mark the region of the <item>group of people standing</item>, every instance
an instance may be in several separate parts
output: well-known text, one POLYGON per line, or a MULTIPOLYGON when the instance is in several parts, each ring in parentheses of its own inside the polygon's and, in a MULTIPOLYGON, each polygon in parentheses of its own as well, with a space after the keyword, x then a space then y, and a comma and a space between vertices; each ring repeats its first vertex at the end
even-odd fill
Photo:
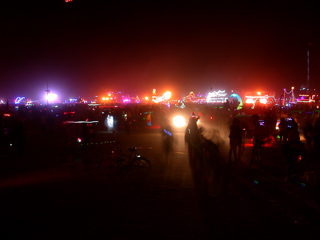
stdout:
MULTIPOLYGON (((299 126, 295 119, 289 116, 285 118, 281 118, 278 125, 279 131, 275 131, 277 122, 273 120, 272 114, 270 114, 268 120, 260 119, 259 115, 253 115, 248 119, 234 117, 229 127, 229 142, 230 146, 228 154, 228 163, 236 163, 240 162, 244 147, 244 138, 252 139, 253 146, 250 160, 248 168, 257 163, 262 168, 265 162, 264 146, 267 141, 281 150, 283 160, 286 165, 288 179, 297 176, 297 167, 301 159, 302 152, 305 150, 306 146, 312 147, 313 151, 317 155, 320 150, 320 119, 319 117, 313 125, 308 117, 304 123, 301 123, 301 135, 299 131, 299 126), (305 141, 301 141, 300 136, 304 135, 305 141)), ((190 159, 199 159, 204 157, 211 150, 208 148, 213 148, 214 143, 208 144, 204 138, 197 123, 200 117, 193 113, 191 113, 185 132, 185 141, 187 145, 190 159)), ((167 136, 166 149, 169 149, 173 141, 172 128, 164 128, 164 135, 167 136)))
MULTIPOLYGON (((265 142, 279 139, 278 141, 274 141, 274 144, 278 145, 286 164, 287 178, 289 180, 296 178, 303 174, 304 166, 318 158, 320 151, 320 118, 318 118, 313 125, 310 117, 305 117, 305 121, 300 124, 301 127, 299 132, 299 126, 293 117, 289 116, 285 118, 283 117, 280 119, 278 136, 272 131, 265 126, 265 122, 259 120, 259 115, 254 115, 250 117, 253 124, 251 135, 253 142, 252 154, 249 165, 250 168, 254 163, 258 163, 262 168, 263 160, 263 151, 265 142), (304 137, 304 142, 299 138, 304 137)), ((230 133, 229 138, 230 138, 229 161, 230 163, 235 162, 239 162, 242 153, 244 130, 248 130, 243 125, 238 118, 234 118, 230 127, 230 133)))
MULTIPOLYGON (((248 131, 248 126, 242 126, 240 121, 238 118, 234 118, 230 127, 230 132, 229 137, 230 141, 229 158, 229 163, 235 163, 239 162, 241 157, 243 145, 243 136, 246 131, 248 131)), ((262 166, 261 154, 262 148, 265 142, 265 139, 270 135, 270 131, 268 131, 268 128, 260 124, 258 115, 254 115, 251 117, 252 127, 251 131, 253 142, 253 148, 250 163, 250 168, 256 159, 260 164, 262 166)))

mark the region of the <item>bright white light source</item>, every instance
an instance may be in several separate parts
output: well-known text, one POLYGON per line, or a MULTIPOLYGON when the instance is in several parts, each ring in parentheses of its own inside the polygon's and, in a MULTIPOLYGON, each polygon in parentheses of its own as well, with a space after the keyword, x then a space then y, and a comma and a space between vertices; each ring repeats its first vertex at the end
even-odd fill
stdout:
POLYGON ((109 115, 108 114, 107 118, 106 118, 104 123, 107 128, 111 130, 112 129, 114 128, 114 120, 113 116, 109 115))
POLYGON ((184 117, 179 115, 180 116, 175 116, 173 119, 173 125, 176 127, 182 127, 186 126, 186 121, 184 117))
POLYGON ((45 95, 45 99, 50 102, 53 102, 57 100, 57 94, 55 94, 51 92, 45 95))
POLYGON ((168 91, 163 94, 163 98, 166 100, 170 99, 172 94, 170 93, 172 92, 168 91))

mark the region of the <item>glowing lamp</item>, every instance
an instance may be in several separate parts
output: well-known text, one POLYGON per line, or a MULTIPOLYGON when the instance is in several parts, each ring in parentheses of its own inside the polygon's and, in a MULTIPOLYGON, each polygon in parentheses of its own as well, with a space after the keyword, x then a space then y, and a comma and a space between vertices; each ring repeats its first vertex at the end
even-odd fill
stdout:
POLYGON ((45 99, 50 102, 52 102, 56 100, 57 100, 57 94, 55 94, 51 92, 45 95, 45 99))
POLYGON ((168 91, 164 93, 163 96, 164 99, 167 100, 171 98, 171 93, 172 92, 168 91))
POLYGON ((184 127, 186 125, 186 121, 184 117, 179 115, 180 116, 175 116, 173 119, 173 125, 176 127, 184 127))
POLYGON ((109 129, 113 129, 114 127, 114 119, 112 115, 108 115, 104 122, 104 125, 109 129))

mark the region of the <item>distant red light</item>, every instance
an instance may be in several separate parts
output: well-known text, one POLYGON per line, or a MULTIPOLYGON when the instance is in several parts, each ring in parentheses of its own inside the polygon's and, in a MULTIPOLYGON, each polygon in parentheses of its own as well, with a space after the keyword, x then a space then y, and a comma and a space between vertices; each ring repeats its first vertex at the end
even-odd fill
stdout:
POLYGON ((65 0, 66 3, 71 2, 73 1, 71 0, 65 0))

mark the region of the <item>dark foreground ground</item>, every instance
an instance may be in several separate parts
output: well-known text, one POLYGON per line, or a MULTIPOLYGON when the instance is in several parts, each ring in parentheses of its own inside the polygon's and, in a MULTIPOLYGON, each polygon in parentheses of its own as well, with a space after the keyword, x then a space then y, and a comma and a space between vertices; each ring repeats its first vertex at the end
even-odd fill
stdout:
MULTIPOLYGON (((167 161, 162 153, 161 136, 156 130, 141 133, 117 134, 116 139, 124 147, 137 146, 140 152, 152 162, 152 169, 149 173, 135 174, 131 173, 121 174, 108 167, 108 160, 104 159, 100 168, 95 160, 91 161, 88 167, 81 162, 81 154, 72 160, 68 159, 65 149, 61 149, 58 132, 44 134, 40 137, 30 137, 28 145, 23 157, 16 156, 12 153, 3 153, 0 181, 1 239, 114 239, 320 239, 320 214, 319 193, 311 175, 307 181, 286 182, 285 161, 277 145, 266 147, 264 168, 260 169, 257 164, 248 169, 251 146, 246 144, 241 162, 237 164, 227 164, 224 151, 222 151, 222 161, 218 161, 218 156, 210 161, 190 161, 183 140, 183 134, 176 134, 174 148, 167 161)), ((96 148, 107 157, 109 146, 107 142, 96 148)), ((112 141, 113 135, 109 133, 100 133, 99 138, 112 141)), ((227 146, 220 145, 222 150, 227 146)))

